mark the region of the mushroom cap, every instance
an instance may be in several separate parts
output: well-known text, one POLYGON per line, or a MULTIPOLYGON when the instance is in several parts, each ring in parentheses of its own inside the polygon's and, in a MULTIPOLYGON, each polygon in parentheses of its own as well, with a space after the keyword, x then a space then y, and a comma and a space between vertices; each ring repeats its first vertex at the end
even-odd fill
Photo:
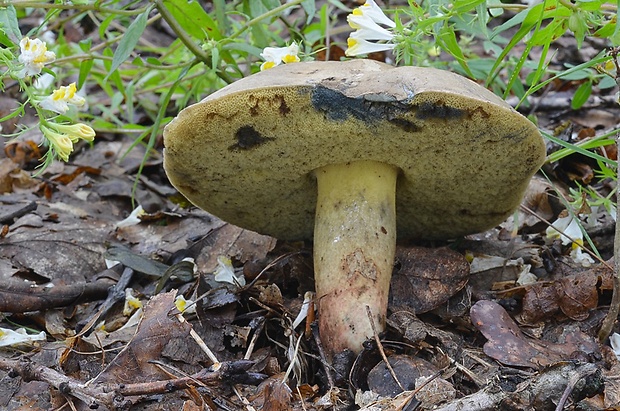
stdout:
POLYGON ((200 102, 184 109, 164 130, 164 166, 171 183, 195 205, 234 225, 286 240, 312 239, 317 189, 313 171, 323 165, 368 160, 388 163, 400 168, 396 197, 398 238, 446 239, 483 231, 501 223, 518 206, 529 180, 544 162, 545 146, 537 127, 490 91, 459 75, 437 69, 417 67, 396 67, 370 60, 353 60, 345 62, 308 62, 282 65, 244 78, 212 94, 200 102))

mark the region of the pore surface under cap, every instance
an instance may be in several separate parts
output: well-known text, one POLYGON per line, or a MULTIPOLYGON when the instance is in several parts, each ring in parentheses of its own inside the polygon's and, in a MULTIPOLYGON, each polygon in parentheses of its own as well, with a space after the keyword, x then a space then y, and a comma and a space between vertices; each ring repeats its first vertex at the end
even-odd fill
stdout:
POLYGON ((398 238, 446 239, 485 230, 501 222, 517 207, 530 178, 542 164, 545 153, 544 144, 536 127, 497 96, 471 81, 453 73, 429 68, 392 66, 368 60, 353 60, 346 62, 313 62, 282 65, 242 79, 214 93, 202 101, 183 110, 166 128, 164 166, 172 184, 193 203, 230 223, 282 239, 312 239, 317 191, 313 170, 325 165, 365 160, 385 162, 399 168, 396 197, 398 238))

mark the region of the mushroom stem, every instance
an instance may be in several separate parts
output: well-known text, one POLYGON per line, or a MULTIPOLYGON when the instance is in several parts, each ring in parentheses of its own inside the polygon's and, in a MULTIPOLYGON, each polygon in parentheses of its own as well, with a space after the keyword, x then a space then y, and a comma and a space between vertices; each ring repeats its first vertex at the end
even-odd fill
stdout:
POLYGON ((314 237, 314 256, 315 284, 319 305, 319 327, 323 344, 329 356, 348 348, 356 352, 362 351, 362 343, 373 335, 372 326, 368 317, 366 306, 370 307, 378 333, 384 329, 396 242, 396 226, 395 193, 398 168, 387 164, 373 161, 358 161, 352 163, 329 165, 315 170, 318 188, 314 237))

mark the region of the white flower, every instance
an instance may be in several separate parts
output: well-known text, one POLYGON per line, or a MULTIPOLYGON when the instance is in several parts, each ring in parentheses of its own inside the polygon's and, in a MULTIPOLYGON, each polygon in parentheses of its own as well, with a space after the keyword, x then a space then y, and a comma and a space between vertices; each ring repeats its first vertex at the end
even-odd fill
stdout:
POLYGON ((15 75, 19 78, 23 78, 29 76, 38 75, 42 70, 45 64, 54 61, 56 57, 55 53, 48 51, 45 42, 43 42, 39 39, 30 39, 27 36, 20 41, 20 47, 21 53, 17 60, 25 66, 15 75))
POLYGON ((359 15, 351 14, 347 16, 347 20, 352 28, 357 30, 350 35, 358 38, 362 38, 368 40, 391 40, 395 36, 390 31, 382 27, 369 17, 365 15, 359 15))
POLYGON ((562 244, 565 245, 571 244, 571 249, 570 256, 575 262, 585 267, 589 267, 594 261, 589 254, 583 252, 583 233, 579 224, 578 220, 571 215, 559 218, 553 223, 553 227, 548 227, 546 231, 546 236, 551 239, 557 238, 561 238, 562 244))
POLYGON ((293 43, 287 47, 266 47, 260 55, 266 61, 260 65, 260 70, 262 71, 284 63, 292 63, 301 61, 298 56, 299 50, 299 46, 295 43, 293 43))
POLYGON ((365 4, 355 9, 347 16, 347 20, 351 28, 357 30, 351 33, 347 41, 348 49, 344 52, 348 56, 352 56, 393 49, 395 44, 375 43, 369 41, 392 41, 395 35, 389 30, 381 26, 381 25, 393 28, 397 25, 386 16, 373 0, 367 0, 365 4))
POLYGON ((139 218, 147 214, 143 209, 141 205, 138 205, 130 214, 129 216, 115 224, 115 228, 123 228, 132 226, 140 224, 142 220, 139 218))
POLYGON ((214 273, 214 277, 215 281, 228 283, 242 287, 245 286, 246 282, 243 273, 236 277, 234 269, 232 265, 231 259, 223 255, 217 257, 218 267, 214 273))
POLYGON ((46 126, 40 125, 40 129, 47 140, 50 146, 54 151, 58 157, 64 161, 68 161, 69 157, 73 150, 73 142, 71 138, 66 134, 59 133, 46 126))
POLYGON ((372 0, 367 0, 363 5, 353 10, 352 15, 363 15, 367 16, 377 23, 393 28, 396 24, 385 15, 380 7, 372 0))
POLYGON ((141 301, 133 295, 133 288, 125 288, 125 301, 123 311, 123 315, 129 317, 134 311, 143 307, 143 305, 141 301))
POLYGON ((591 266, 595 262, 589 254, 583 252, 583 240, 578 240, 572 244, 572 249, 570 255, 573 260, 574 261, 579 264, 586 268, 591 266))
POLYGON ((352 56, 361 55, 393 49, 396 46, 393 44, 387 44, 375 43, 367 41, 367 40, 350 36, 347 41, 348 49, 344 52, 348 56, 352 56))
POLYGON ((34 341, 44 341, 46 338, 46 334, 43 330, 39 334, 29 335, 24 328, 20 328, 15 331, 10 329, 0 328, 0 347, 9 346, 17 344, 28 344, 34 341))
POLYGON ((50 122, 46 122, 45 125, 40 125, 40 129, 45 137, 48 141, 50 146, 63 161, 68 161, 69 157, 73 150, 73 144, 78 142, 81 139, 90 142, 94 141, 95 132, 91 127, 82 123, 72 124, 74 125, 60 124, 50 122))
POLYGON ((61 114, 66 113, 69 109, 69 104, 77 106, 81 106, 85 104, 85 99, 82 97, 76 94, 77 90, 75 83, 72 83, 68 86, 63 86, 56 90, 50 95, 45 98, 40 102, 40 106, 45 109, 61 114))
POLYGON ((294 321, 292 326, 294 330, 304 320, 305 320, 308 315, 310 304, 313 301, 315 293, 309 291, 304 294, 304 299, 300 311, 294 321))
POLYGON ((578 222, 572 215, 567 215, 569 216, 559 218, 553 223, 553 227, 549 226, 546 230, 546 236, 551 239, 557 238, 561 238, 563 245, 567 245, 576 240, 583 240, 583 234, 578 222))

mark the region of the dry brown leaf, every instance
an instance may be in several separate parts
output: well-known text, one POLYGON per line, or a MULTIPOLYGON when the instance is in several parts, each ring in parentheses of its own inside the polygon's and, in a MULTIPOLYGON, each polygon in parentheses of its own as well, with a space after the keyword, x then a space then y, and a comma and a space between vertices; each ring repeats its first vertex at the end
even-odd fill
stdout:
POLYGON ((562 341, 555 343, 537 340, 528 337, 523 334, 516 323, 508 314, 505 309, 495 302, 482 300, 472 306, 470 313, 472 323, 488 340, 484 345, 483 350, 486 355, 506 365, 538 369, 552 364, 572 358, 573 353, 580 351, 593 352, 599 349, 597 344, 589 337, 577 330, 573 330, 569 334, 561 336, 562 341))
POLYGON ((408 307, 419 313, 427 312, 441 305, 465 286, 469 276, 469 265, 463 255, 448 248, 438 248, 434 249, 418 247, 407 248, 398 246, 396 253, 396 260, 400 267, 395 269, 391 281, 389 307, 408 307))
POLYGON ((186 322, 181 323, 169 313, 175 309, 174 301, 176 296, 176 290, 167 293, 158 295, 152 298, 144 309, 144 314, 139 324, 135 335, 129 343, 92 382, 96 384, 107 383, 124 384, 156 381, 169 378, 162 370, 150 362, 160 358, 161 354, 168 344, 173 340, 188 338, 191 326, 186 322))
POLYGON ((612 289, 612 274, 607 267, 601 265, 592 269, 574 274, 552 282, 540 282, 527 287, 522 303, 523 308, 519 318, 519 322, 530 324, 535 323, 543 319, 561 312, 570 318, 576 320, 582 320, 588 317, 591 310, 597 307, 599 294, 612 289))

